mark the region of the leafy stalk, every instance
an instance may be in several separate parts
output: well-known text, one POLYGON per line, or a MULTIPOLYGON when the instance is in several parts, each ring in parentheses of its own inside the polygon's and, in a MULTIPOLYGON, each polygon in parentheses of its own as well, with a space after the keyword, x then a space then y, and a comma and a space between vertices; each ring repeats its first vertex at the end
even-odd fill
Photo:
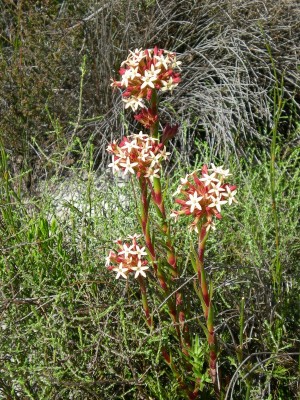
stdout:
POLYGON ((210 373, 215 389, 216 394, 219 394, 220 388, 219 390, 217 379, 217 342, 214 327, 213 307, 212 302, 212 287, 210 291, 208 288, 204 266, 204 255, 205 249, 208 233, 205 224, 198 228, 199 233, 198 242, 198 254, 196 266, 197 266, 198 281, 199 283, 201 293, 202 303, 203 310, 206 321, 207 333, 207 339, 209 347, 209 363, 210 373))

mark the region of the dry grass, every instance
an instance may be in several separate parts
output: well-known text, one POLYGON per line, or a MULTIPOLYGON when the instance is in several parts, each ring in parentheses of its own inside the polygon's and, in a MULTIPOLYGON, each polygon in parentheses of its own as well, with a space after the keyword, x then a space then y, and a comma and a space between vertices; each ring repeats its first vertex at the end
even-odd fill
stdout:
MULTIPOLYGON (((228 154, 233 151, 238 155, 246 155, 250 144, 269 147, 270 138, 267 127, 272 124, 273 106, 272 90, 277 82, 282 83, 287 101, 286 116, 299 112, 299 55, 300 11, 296 1, 247 1, 227 0, 222 2, 168 1, 100 1, 86 2, 82 0, 75 3, 70 1, 38 3, 4 1, 0 22, 1 32, 1 89, 1 134, 18 170, 33 170, 33 174, 28 174, 27 187, 34 186, 36 178, 53 172, 53 164, 46 159, 54 154, 57 162, 61 167, 71 164, 77 159, 78 148, 74 142, 75 136, 84 142, 91 137, 97 148, 96 165, 101 168, 106 160, 105 148, 108 141, 124 132, 122 106, 119 92, 112 93, 109 85, 111 76, 117 76, 120 63, 130 49, 157 45, 177 52, 183 63, 183 81, 170 105, 167 98, 163 99, 163 123, 167 121, 180 121, 182 129, 176 145, 186 159, 193 160, 195 139, 206 139, 215 155, 225 147, 228 154), (80 66, 84 55, 87 55, 87 72, 84 82, 80 121, 76 128, 70 122, 77 122, 79 102, 80 66), (44 154, 33 144, 32 137, 36 139, 44 154)), ((286 135, 286 124, 282 124, 281 134, 286 135)), ((297 138, 287 138, 292 147, 297 138)))

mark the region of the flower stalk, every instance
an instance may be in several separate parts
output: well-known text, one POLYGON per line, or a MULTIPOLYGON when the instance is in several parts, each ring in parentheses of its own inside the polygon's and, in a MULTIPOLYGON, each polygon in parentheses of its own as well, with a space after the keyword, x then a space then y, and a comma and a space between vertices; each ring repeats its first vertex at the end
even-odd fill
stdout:
MULTIPOLYGON (((157 273, 157 265, 155 261, 156 260, 156 256, 154 246, 152 242, 150 230, 148 211, 149 211, 149 201, 148 196, 147 185, 146 181, 142 176, 139 180, 141 195, 141 224, 144 237, 146 245, 149 251, 152 262, 154 267, 155 273, 157 273)), ((162 287, 165 285, 164 281, 162 287)))
POLYGON ((207 337, 209 348, 209 363, 210 373, 212 380, 213 384, 216 385, 217 379, 217 370, 216 366, 217 360, 217 342, 214 330, 213 306, 212 303, 212 293, 210 293, 207 284, 206 276, 204 266, 204 257, 205 247, 208 234, 207 229, 204 225, 200 230, 198 249, 198 278, 201 292, 203 300, 203 308, 204 316, 206 320, 207 328, 207 337))
MULTIPOLYGON (((158 264, 156 257, 155 249, 151 238, 149 218, 149 213, 148 215, 149 207, 149 202, 147 188, 147 183, 145 179, 141 178, 139 180, 141 192, 141 223, 144 237, 146 245, 149 251, 153 266, 155 274, 164 293, 165 297, 169 297, 169 288, 165 279, 162 269, 158 264)), ((176 304, 172 298, 169 298, 167 302, 168 309, 173 323, 174 323, 177 334, 180 338, 180 335, 177 318, 176 311, 176 304)))
POLYGON ((143 276, 139 276, 138 278, 138 282, 139 282, 142 299, 142 303, 146 319, 147 324, 149 328, 153 328, 153 321, 152 316, 151 316, 149 307, 148 302, 146 290, 145 280, 143 276))
MULTIPOLYGON (((153 182, 152 199, 156 207, 155 206, 160 223, 161 233, 165 236, 166 240, 167 254, 166 258, 168 263, 171 267, 171 271, 172 279, 178 279, 178 273, 176 256, 172 241, 170 229, 167 219, 163 198, 161 182, 161 178, 154 177, 153 182)), ((181 332, 178 332, 178 336, 181 343, 182 351, 186 354, 186 347, 190 347, 190 340, 188 326, 185 322, 186 318, 186 313, 183 306, 183 299, 181 291, 176 291, 175 296, 175 303, 177 320, 180 324, 181 332)), ((155 122, 150 128, 150 135, 155 138, 159 139, 159 135, 158 128, 159 124, 158 109, 158 100, 157 91, 153 89, 151 100, 151 107, 152 113, 157 115, 155 122)))
POLYGON ((194 219, 190 226, 191 230, 196 232, 198 236, 198 249, 192 253, 192 261, 198 280, 198 285, 194 284, 195 290, 199 297, 202 307, 206 323, 205 331, 209 348, 209 363, 210 375, 215 388, 215 394, 219 397, 220 391, 217 376, 217 340, 215 335, 212 298, 212 285, 210 289, 208 287, 204 265, 204 259, 205 249, 209 231, 216 229, 212 218, 221 219, 221 206, 235 202, 236 187, 225 182, 229 175, 229 170, 225 170, 212 164, 210 170, 205 164, 200 171, 195 171, 183 178, 175 194, 182 196, 174 201, 181 206, 181 210, 172 212, 172 216, 177 220, 179 216, 193 216, 194 219))
POLYGON ((205 226, 201 227, 200 232, 198 240, 198 256, 197 271, 199 284, 201 289, 201 293, 203 298, 203 310, 206 321, 208 318, 210 302, 210 298, 206 280, 206 278, 204 266, 204 255, 207 237, 208 237, 208 233, 205 226))

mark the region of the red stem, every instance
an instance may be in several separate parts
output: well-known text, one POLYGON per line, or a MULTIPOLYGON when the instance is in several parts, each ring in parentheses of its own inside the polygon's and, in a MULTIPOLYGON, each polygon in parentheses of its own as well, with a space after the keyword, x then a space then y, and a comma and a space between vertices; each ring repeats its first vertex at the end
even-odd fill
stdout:
POLYGON ((208 337, 207 338, 210 351, 209 354, 209 361, 210 373, 213 383, 215 387, 216 395, 220 392, 217 383, 217 371, 216 367, 217 359, 217 343, 215 334, 214 329, 213 316, 213 312, 212 303, 206 280, 204 265, 204 256, 207 234, 206 227, 203 225, 200 230, 198 246, 198 276, 200 288, 204 302, 203 308, 204 314, 206 321, 208 333, 208 337))
MULTIPOLYGON (((167 261, 172 269, 172 280, 178 278, 178 273, 176 256, 172 241, 169 225, 167 221, 161 186, 161 178, 153 177, 153 186, 148 178, 148 182, 150 189, 153 202, 157 205, 157 213, 161 223, 161 232, 166 236, 167 256, 167 261)), ((187 353, 186 346, 190 347, 190 340, 188 326, 185 322, 185 313, 183 305, 183 296, 178 290, 175 295, 175 299, 174 306, 175 306, 173 318, 174 322, 179 321, 181 329, 181 333, 178 327, 177 329, 178 337, 180 341, 182 350, 186 355, 187 353)), ((157 115, 157 119, 150 129, 150 136, 159 139, 159 133, 158 102, 156 90, 153 90, 151 101, 151 107, 152 113, 157 115)))

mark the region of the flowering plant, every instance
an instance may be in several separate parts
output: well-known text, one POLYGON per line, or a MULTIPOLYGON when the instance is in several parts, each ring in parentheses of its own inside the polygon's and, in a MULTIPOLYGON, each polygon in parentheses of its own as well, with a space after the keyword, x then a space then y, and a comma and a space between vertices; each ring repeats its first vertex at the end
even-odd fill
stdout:
POLYGON ((143 256, 146 256, 145 247, 140 247, 137 243, 137 238, 140 236, 135 234, 136 235, 128 237, 132 240, 131 246, 121 241, 120 239, 115 242, 118 244, 119 251, 118 249, 117 253, 111 250, 107 258, 106 265, 108 269, 117 272, 116 279, 117 279, 121 276, 127 280, 128 275, 133 272, 136 275, 133 277, 137 278, 140 276, 147 277, 145 272, 149 267, 147 259, 143 256))
MULTIPOLYGON (((140 107, 142 108, 146 107, 145 100, 151 100, 152 95, 156 90, 167 91, 171 91, 177 86, 180 81, 180 75, 173 69, 178 68, 181 62, 176 60, 176 54, 155 47, 154 49, 148 49, 144 50, 138 49, 131 51, 127 59, 121 63, 121 68, 119 71, 122 78, 120 81, 113 80, 112 86, 121 88, 126 90, 122 94, 125 104, 125 108, 131 107, 134 112, 140 107)), ((155 119, 155 112, 153 116, 155 119)))
POLYGON ((213 219, 214 215, 217 219, 221 219, 221 206, 227 203, 231 206, 232 202, 237 202, 235 198, 236 191, 236 187, 225 182, 226 177, 231 175, 228 170, 223 170, 222 167, 216 167, 213 163, 209 170, 205 164, 201 171, 196 171, 181 179, 181 183, 174 195, 182 195, 183 199, 178 198, 174 201, 182 206, 180 211, 175 211, 170 215, 177 220, 179 215, 192 215, 195 219, 189 227, 199 233, 198 227, 201 220, 206 219, 204 226, 207 232, 210 228, 215 230, 215 225, 213 219), (199 178, 199 172, 201 177, 199 178))
POLYGON ((108 167, 112 167, 114 172, 121 170, 125 175, 129 172, 136 175, 138 178, 142 176, 149 179, 155 177, 159 178, 159 173, 162 160, 166 160, 170 153, 166 152, 166 148, 162 143, 158 143, 158 139, 150 137, 147 135, 141 132, 137 135, 131 135, 130 139, 125 136, 118 146, 115 142, 114 142, 108 146, 107 151, 113 154, 113 161, 108 167))
POLYGON ((160 135, 159 129, 158 92, 174 91, 180 81, 180 63, 174 53, 156 47, 152 49, 131 51, 128 57, 120 66, 121 81, 113 80, 112 86, 123 90, 122 97, 126 108, 130 108, 136 113, 134 117, 149 133, 140 132, 123 138, 119 143, 115 141, 106 148, 112 156, 112 161, 109 165, 113 171, 136 176, 140 190, 140 204, 139 217, 144 243, 140 244, 142 240, 140 235, 135 234, 125 242, 117 240, 117 251, 110 250, 106 263, 107 268, 116 273, 116 278, 127 279, 131 275, 139 281, 144 312, 148 326, 151 330, 154 324, 147 299, 147 272, 155 277, 159 290, 163 295, 179 346, 182 357, 178 362, 180 366, 176 365, 168 348, 161 348, 161 355, 170 367, 185 397, 192 399, 196 399, 208 379, 202 365, 199 371, 199 340, 192 336, 187 318, 189 310, 189 305, 179 287, 176 286, 182 266, 179 265, 170 224, 170 217, 174 217, 176 222, 180 216, 190 216, 194 219, 188 227, 198 235, 197 245, 186 258, 191 261, 197 278, 194 282, 194 289, 200 300, 206 324, 204 328, 209 349, 209 374, 218 398, 221 389, 217 369, 218 350, 213 318, 212 287, 208 285, 204 265, 204 254, 207 238, 210 232, 216 229, 214 219, 221 219, 221 208, 225 205, 231 205, 235 202, 236 186, 227 182, 227 178, 231 176, 228 169, 212 164, 209 169, 207 165, 183 177, 175 194, 175 204, 179 205, 181 209, 173 210, 169 217, 165 207, 161 180, 163 162, 169 159, 166 144, 178 132, 178 125, 172 126, 166 125, 160 135), (149 212, 152 204, 157 215, 156 224, 152 223, 149 212), (180 372, 183 368, 188 375, 188 379, 180 372), (158 232, 152 233, 158 226, 158 232))

